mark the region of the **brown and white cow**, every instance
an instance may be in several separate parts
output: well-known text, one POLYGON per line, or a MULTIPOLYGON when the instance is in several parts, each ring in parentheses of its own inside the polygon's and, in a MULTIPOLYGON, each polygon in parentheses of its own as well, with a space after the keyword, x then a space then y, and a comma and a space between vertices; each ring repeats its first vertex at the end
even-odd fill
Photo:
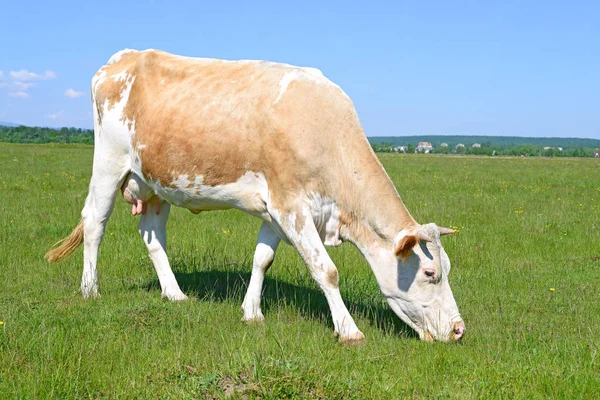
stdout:
POLYGON ((460 339, 465 329, 448 282, 450 263, 439 236, 454 231, 431 224, 419 225, 408 212, 366 138, 350 98, 318 70, 262 61, 230 61, 182 57, 155 50, 123 50, 114 55, 96 74, 92 81, 95 145, 92 177, 80 224, 60 246, 48 252, 47 259, 57 262, 84 242, 84 265, 81 289, 84 297, 98 296, 97 253, 119 189, 135 214, 140 213, 139 229, 159 277, 163 296, 172 300, 186 300, 177 283, 166 254, 166 225, 171 204, 196 212, 235 208, 262 219, 250 282, 242 307, 245 320, 264 320, 260 307, 263 278, 272 262, 280 239, 296 248, 329 302, 336 333, 343 343, 364 339, 344 303, 338 287, 338 272, 323 245, 337 246, 345 240, 354 244, 367 259, 391 308, 402 320, 416 330, 422 339, 446 341, 460 339))

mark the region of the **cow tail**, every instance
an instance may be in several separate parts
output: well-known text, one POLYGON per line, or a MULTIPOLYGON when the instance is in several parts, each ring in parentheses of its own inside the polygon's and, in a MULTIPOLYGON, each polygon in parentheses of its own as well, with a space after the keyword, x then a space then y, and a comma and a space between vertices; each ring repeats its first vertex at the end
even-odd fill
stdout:
POLYGON ((64 239, 56 243, 53 248, 46 253, 44 257, 48 262, 54 263, 60 261, 65 258, 71 255, 77 247, 78 247, 83 243, 84 237, 83 221, 80 221, 76 228, 73 230, 71 234, 64 239))

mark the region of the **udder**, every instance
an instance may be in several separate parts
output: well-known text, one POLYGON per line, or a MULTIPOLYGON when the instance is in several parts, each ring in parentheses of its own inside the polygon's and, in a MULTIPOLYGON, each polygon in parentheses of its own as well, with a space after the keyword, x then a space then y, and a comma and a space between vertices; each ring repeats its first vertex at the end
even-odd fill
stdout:
MULTIPOLYGON (((159 204, 160 200, 149 186, 135 173, 131 172, 126 178, 121 188, 122 195, 125 201, 132 205, 132 215, 145 214, 147 209, 147 204, 159 204)), ((157 216, 160 212, 160 207, 155 207, 157 216)))

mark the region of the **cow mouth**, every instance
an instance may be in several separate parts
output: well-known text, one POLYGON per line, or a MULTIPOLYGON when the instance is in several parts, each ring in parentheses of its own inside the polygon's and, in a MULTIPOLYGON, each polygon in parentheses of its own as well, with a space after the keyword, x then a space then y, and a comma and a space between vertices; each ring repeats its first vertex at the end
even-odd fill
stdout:
POLYGON ((441 339, 436 338, 429 330, 424 330, 419 332, 421 340, 428 342, 433 342, 436 340, 443 342, 456 342, 462 339, 463 335, 464 337, 465 329, 464 322, 460 321, 452 323, 452 328, 448 335, 441 339))
POLYGON ((422 336, 421 339, 425 341, 430 343, 434 342, 434 338, 432 334, 427 330, 425 331, 424 331, 422 336))

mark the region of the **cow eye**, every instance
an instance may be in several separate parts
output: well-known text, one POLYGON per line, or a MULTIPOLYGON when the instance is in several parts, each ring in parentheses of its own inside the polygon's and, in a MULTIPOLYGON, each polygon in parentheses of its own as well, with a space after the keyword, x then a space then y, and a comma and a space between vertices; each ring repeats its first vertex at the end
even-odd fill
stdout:
POLYGON ((435 274, 435 271, 431 270, 430 271, 429 269, 424 271, 425 275, 430 278, 434 278, 435 274))

